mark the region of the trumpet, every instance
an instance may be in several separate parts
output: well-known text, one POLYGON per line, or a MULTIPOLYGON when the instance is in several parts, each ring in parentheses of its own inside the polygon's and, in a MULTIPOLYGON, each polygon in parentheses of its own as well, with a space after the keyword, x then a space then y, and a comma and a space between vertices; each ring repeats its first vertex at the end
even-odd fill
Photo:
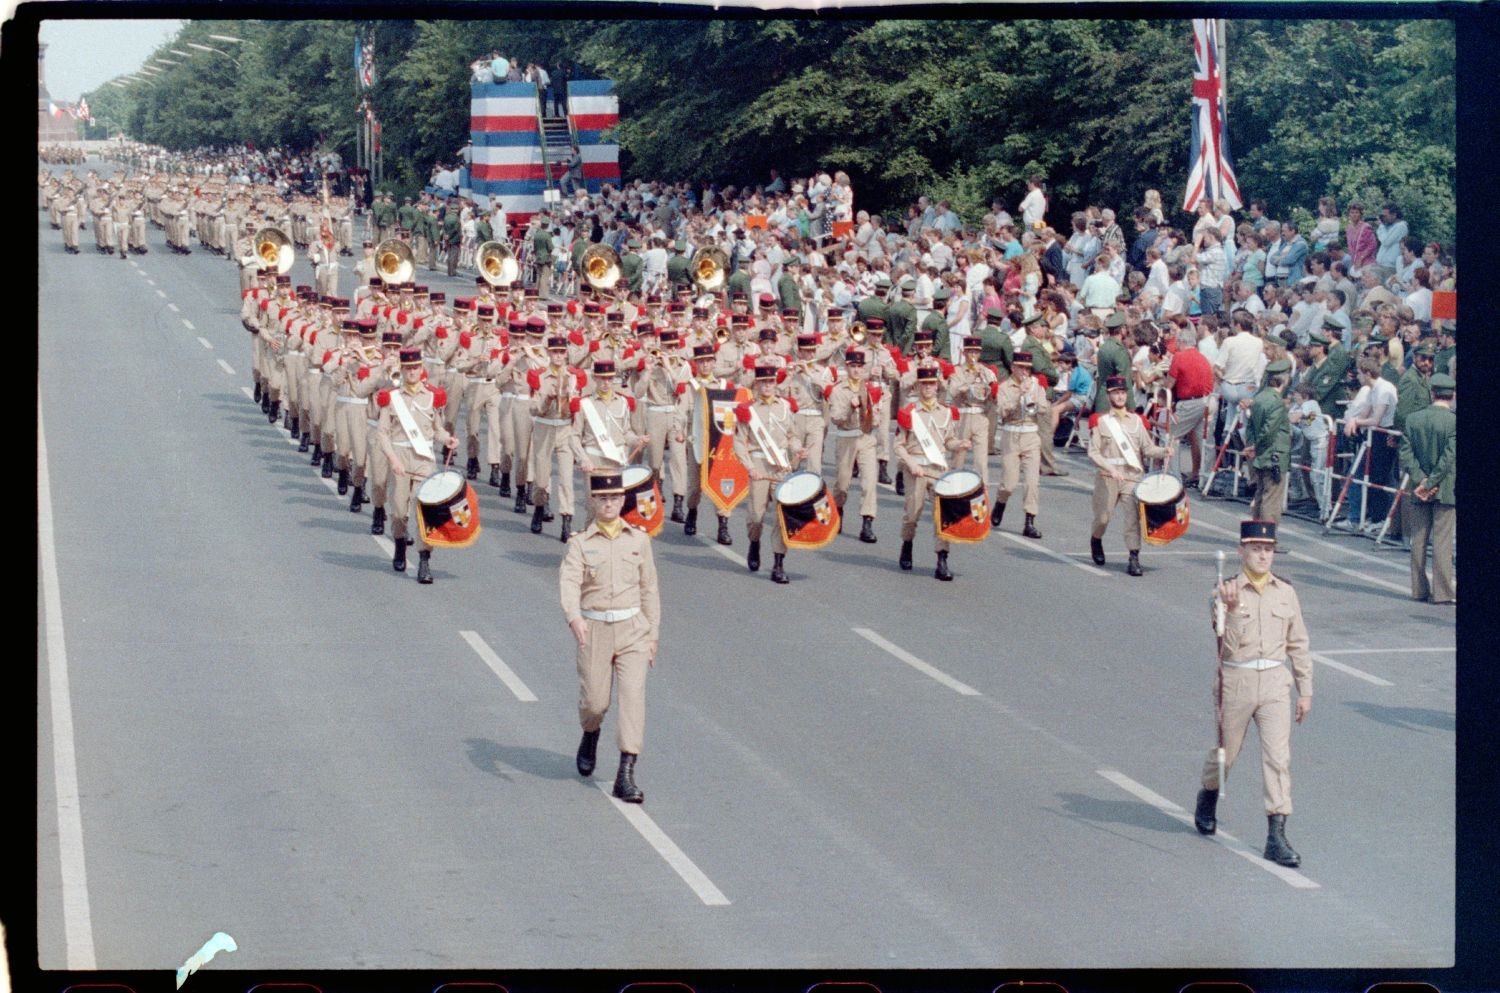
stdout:
POLYGON ((866 330, 863 322, 856 322, 851 326, 850 338, 853 343, 858 346, 863 346, 866 341, 866 330))

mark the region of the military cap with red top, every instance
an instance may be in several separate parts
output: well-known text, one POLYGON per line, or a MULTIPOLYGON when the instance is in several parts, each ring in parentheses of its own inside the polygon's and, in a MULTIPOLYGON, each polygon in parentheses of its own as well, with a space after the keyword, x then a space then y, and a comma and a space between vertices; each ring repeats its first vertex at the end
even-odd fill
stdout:
POLYGON ((388 330, 381 334, 381 341, 382 345, 401 344, 403 336, 399 331, 388 330))
POLYGON ((1240 528, 1240 544, 1260 542, 1273 544, 1277 542, 1276 532, 1277 526, 1275 522, 1263 520, 1252 520, 1242 521, 1240 528))
POLYGON ((594 376, 614 376, 616 373, 616 366, 614 360, 596 360, 593 364, 592 372, 594 376))
POLYGON ((695 359, 713 358, 716 353, 716 348, 712 343, 706 342, 701 342, 694 345, 692 351, 692 358, 695 359))
POLYGON ((923 365, 918 367, 916 377, 918 383, 939 381, 939 368, 935 365, 923 365))
POLYGON ((536 316, 527 319, 526 325, 528 334, 541 334, 545 332, 546 328, 546 322, 544 318, 536 316))
POLYGON ((796 337, 796 347, 800 349, 812 349, 817 347, 818 340, 816 335, 806 334, 801 334, 796 337))
POLYGON ((692 315, 696 318, 705 318, 709 316, 709 308, 702 306, 694 306, 692 309, 692 315))
POLYGON ((446 294, 442 291, 432 291, 429 296, 429 302, 433 304, 440 304, 446 302, 446 294))
POLYGON ((1025 351, 1017 351, 1012 355, 1011 363, 1013 366, 1018 364, 1022 365, 1031 366, 1033 361, 1032 353, 1025 351))
POLYGON ((422 354, 420 348, 402 348, 399 354, 399 361, 402 366, 422 366, 422 354))

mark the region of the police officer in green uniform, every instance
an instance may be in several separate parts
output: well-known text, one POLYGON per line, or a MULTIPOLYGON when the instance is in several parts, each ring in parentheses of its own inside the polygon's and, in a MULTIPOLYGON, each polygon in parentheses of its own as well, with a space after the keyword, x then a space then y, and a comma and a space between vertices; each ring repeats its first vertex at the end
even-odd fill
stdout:
POLYGON ((990 308, 985 312, 986 322, 984 327, 977 329, 974 333, 981 341, 982 346, 979 361, 985 364, 997 365, 1002 378, 1010 374, 1011 360, 1015 349, 1009 334, 1001 329, 1000 325, 1006 316, 999 308, 990 308))
POLYGON ((392 237, 392 232, 396 219, 396 208, 392 196, 389 192, 382 192, 377 202, 372 205, 371 212, 377 231, 376 239, 377 244, 392 237))
POLYGON ((900 297, 888 304, 886 321, 887 339, 906 355, 912 354, 913 337, 918 325, 914 303, 916 285, 915 280, 909 278, 900 283, 900 297))
POLYGON ((1406 419, 1417 412, 1430 406, 1432 402, 1432 393, 1429 381, 1434 369, 1436 350, 1430 342, 1423 342, 1414 351, 1413 364, 1402 376, 1398 384, 1398 398, 1393 425, 1396 430, 1404 432, 1406 419))
POLYGON ((1256 487, 1249 514, 1256 520, 1277 522, 1281 516, 1290 467, 1290 418, 1282 396, 1288 382, 1291 369, 1290 360, 1283 359, 1268 363, 1261 387, 1252 399, 1246 435, 1249 442, 1243 452, 1243 457, 1251 461, 1251 482, 1256 487))
POLYGON ((1330 345, 1332 341, 1327 334, 1318 329, 1309 333, 1308 353, 1310 364, 1305 374, 1305 381, 1311 384, 1314 389, 1316 398, 1324 414, 1330 415, 1336 419, 1343 415, 1338 401, 1345 398, 1345 379, 1348 363, 1348 355, 1340 348, 1341 356, 1337 359, 1331 354, 1330 345))
POLYGON ((476 216, 476 244, 481 244, 495 239, 492 226, 488 215, 481 213, 476 216))
POLYGON ((1431 405, 1409 416, 1400 442, 1399 459, 1402 471, 1409 477, 1408 496, 1405 505, 1405 532, 1411 540, 1411 598, 1449 605, 1457 604, 1453 570, 1453 551, 1456 517, 1456 416, 1450 407, 1457 385, 1452 377, 1436 372, 1429 381, 1432 397, 1431 405), (1426 549, 1430 535, 1433 548, 1433 578, 1429 584, 1426 572, 1426 549))
POLYGON ((1123 312, 1115 310, 1105 320, 1106 336, 1099 344, 1096 353, 1096 364, 1094 413, 1107 413, 1110 408, 1108 393, 1104 385, 1111 376, 1123 376, 1127 383, 1127 409, 1134 409, 1133 380, 1130 355, 1120 337, 1126 322, 1123 312))
POLYGON ((1456 354, 1456 328, 1446 323, 1443 328, 1438 332, 1440 347, 1436 353, 1434 363, 1434 374, 1452 376, 1451 363, 1456 354))
POLYGON ((396 213, 400 228, 410 237, 416 228, 419 211, 413 206, 411 196, 403 197, 403 203, 396 213))
POLYGON ((456 277, 462 238, 461 226, 458 208, 453 204, 449 204, 442 222, 441 233, 441 240, 446 252, 446 273, 449 278, 456 277))
POLYGON ((687 242, 679 240, 673 245, 674 253, 667 261, 667 279, 673 289, 684 286, 691 286, 692 282, 689 272, 689 260, 686 254, 687 248, 687 242))
POLYGON ((944 313, 952 292, 945 287, 941 287, 934 292, 934 308, 930 310, 920 324, 920 329, 932 331, 934 335, 933 354, 946 361, 950 361, 950 352, 949 329, 944 313))
POLYGON ((627 251, 620 258, 621 279, 627 286, 631 293, 637 293, 642 290, 644 274, 644 261, 637 251, 641 246, 640 240, 632 237, 626 243, 627 251))

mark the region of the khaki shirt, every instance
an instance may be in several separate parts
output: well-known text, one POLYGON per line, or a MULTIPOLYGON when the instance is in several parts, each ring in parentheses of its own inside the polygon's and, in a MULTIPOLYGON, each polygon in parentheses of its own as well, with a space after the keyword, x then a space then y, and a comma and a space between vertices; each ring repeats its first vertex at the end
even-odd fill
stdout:
POLYGON ((641 530, 627 523, 615 539, 608 538, 595 522, 570 539, 560 570, 560 595, 562 608, 569 625, 582 618, 582 610, 605 611, 639 608, 648 623, 650 640, 659 641, 660 606, 659 591, 650 538, 641 530))
POLYGON ((831 393, 827 412, 834 427, 840 430, 861 430, 861 405, 867 404, 872 407, 872 432, 879 427, 878 415, 874 413, 873 408, 878 406, 881 387, 872 385, 867 381, 855 381, 850 378, 839 382, 831 393))
POLYGON ((946 454, 957 451, 963 442, 956 432, 957 421, 953 408, 938 401, 930 411, 919 401, 903 409, 897 416, 901 429, 893 446, 898 459, 913 476, 920 467, 929 477, 941 474, 952 467, 952 460, 946 454), (928 461, 927 456, 913 429, 907 428, 908 419, 921 418, 935 444, 945 452, 946 466, 940 466, 928 461))
MULTIPOLYGON (((1237 662, 1261 659, 1285 660, 1290 663, 1299 697, 1312 697, 1312 664, 1308 635, 1297 595, 1291 584, 1273 575, 1267 581, 1263 592, 1257 592, 1242 570, 1233 580, 1240 590, 1237 610, 1226 612, 1223 652, 1223 660, 1237 662)), ((1210 610, 1211 618, 1217 603, 1217 589, 1211 598, 1210 610)))
POLYGON ((1038 411, 1045 409, 1050 410, 1050 405, 1045 391, 1034 377, 1028 378, 1026 389, 1022 388, 1012 376, 999 383, 996 401, 997 411, 1002 424, 1022 424, 1035 422, 1038 411), (1026 400, 1030 401, 1030 410, 1026 409, 1026 400))
POLYGON ((1167 449, 1153 443, 1140 414, 1125 409, 1121 415, 1106 413, 1097 415, 1098 421, 1091 430, 1087 457, 1100 468, 1101 475, 1112 469, 1116 470, 1132 481, 1139 480, 1146 470, 1147 460, 1166 457, 1167 449), (1102 420, 1115 416, 1126 440, 1133 449, 1141 468, 1134 468, 1126 462, 1123 451, 1102 420))
POLYGON ((796 415, 786 398, 774 397, 768 403, 757 397, 749 402, 771 442, 779 449, 787 464, 785 469, 773 463, 748 423, 737 425, 734 432, 734 446, 736 454, 742 464, 761 476, 779 479, 797 468, 798 461, 789 441, 793 433, 796 415))
POLYGON ((961 407, 987 407, 991 400, 991 387, 998 379, 994 371, 984 365, 976 363, 973 367, 964 364, 957 366, 949 377, 946 384, 950 404, 961 407))

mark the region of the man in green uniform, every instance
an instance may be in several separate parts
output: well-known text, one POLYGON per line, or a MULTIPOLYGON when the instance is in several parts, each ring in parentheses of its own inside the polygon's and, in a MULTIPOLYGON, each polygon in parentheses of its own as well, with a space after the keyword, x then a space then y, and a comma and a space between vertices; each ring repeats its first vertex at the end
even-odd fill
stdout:
POLYGON ((1111 376, 1123 376, 1127 383, 1127 410, 1134 410, 1133 381, 1130 354, 1121 339, 1126 320, 1123 312, 1116 310, 1105 318, 1105 333, 1096 351, 1096 364, 1094 413, 1107 413, 1110 409, 1110 402, 1105 384, 1111 376))
POLYGON ((553 254, 554 244, 552 236, 552 227, 550 218, 546 212, 542 212, 536 229, 532 237, 532 250, 537 272, 537 285, 539 297, 544 300, 550 297, 551 281, 553 270, 553 254))
POLYGON ((452 278, 456 276, 462 238, 459 212, 456 206, 450 204, 447 209, 441 226, 441 240, 446 249, 446 272, 448 277, 452 278))
POLYGON ((944 313, 952 292, 943 286, 934 292, 934 308, 928 312, 921 322, 920 328, 934 332, 934 343, 933 354, 946 361, 951 361, 950 354, 949 329, 944 313))
POLYGON ((419 211, 413 206, 411 196, 403 197, 403 204, 397 211, 397 219, 401 230, 406 233, 407 237, 411 238, 416 229, 419 211))
POLYGON ((889 318, 888 311, 888 305, 883 295, 890 288, 890 280, 882 273, 876 280, 876 293, 872 294, 861 299, 856 306, 856 320, 867 324, 871 318, 877 318, 883 322, 887 322, 889 318))
POLYGON ((900 298, 888 304, 886 321, 887 339, 906 355, 911 355, 913 337, 918 325, 914 304, 915 280, 908 278, 900 284, 900 298))
POLYGON ((1451 363, 1456 354, 1456 328, 1447 323, 1438 333, 1440 346, 1435 356, 1434 365, 1434 373, 1452 377, 1451 363))
POLYGON ((626 242, 627 252, 621 256, 620 264, 621 272, 621 279, 627 286, 631 293, 640 292, 643 286, 644 272, 644 260, 636 251, 642 246, 637 238, 631 238, 626 242))
POLYGON ((748 299, 751 287, 751 277, 748 267, 742 262, 728 278, 726 284, 731 300, 735 299, 737 295, 743 295, 744 299, 748 299))
POLYGON ((1456 416, 1451 408, 1456 387, 1453 377, 1436 372, 1429 381, 1432 399, 1430 406, 1409 415, 1401 439, 1399 454, 1400 468, 1409 478, 1411 487, 1405 506, 1405 531, 1411 542, 1410 558, 1412 599, 1456 606, 1453 566, 1453 549, 1456 520, 1456 416), (1433 547, 1433 577, 1430 585, 1426 573, 1426 548, 1430 535, 1433 547))
POLYGON ((1262 385, 1252 399, 1247 430, 1248 443, 1242 456, 1252 461, 1250 475, 1255 491, 1250 510, 1251 517, 1257 520, 1277 522, 1281 516, 1290 465, 1290 419, 1282 395, 1288 382, 1291 366, 1290 360, 1283 359, 1268 363, 1262 385))
POLYGON ((1406 419, 1417 412, 1431 405, 1432 393, 1429 381, 1433 373, 1436 350, 1430 342, 1424 342, 1416 348, 1412 366, 1402 376, 1398 384, 1398 397, 1393 426, 1398 431, 1404 432, 1406 419))
POLYGON ((799 316, 798 321, 799 325, 802 312, 802 295, 797 281, 802 271, 801 260, 793 256, 787 256, 783 262, 783 270, 776 283, 776 291, 779 307, 782 311, 795 310, 799 316))
POLYGON ((686 254, 688 245, 685 241, 679 240, 673 246, 674 253, 667 261, 667 278, 670 285, 673 289, 684 286, 691 286, 692 282, 689 270, 689 260, 686 254))
POLYGON ((1314 330, 1309 334, 1308 356, 1309 366, 1305 374, 1305 381, 1311 384, 1314 389, 1316 398, 1323 412, 1337 419, 1342 416, 1342 408, 1337 402, 1345 396, 1344 382, 1349 356, 1339 347, 1339 357, 1335 359, 1330 350, 1331 339, 1324 331, 1314 330))
MULTIPOLYGON (((997 308, 989 308, 985 313, 986 323, 974 333, 981 341, 980 362, 995 367, 999 378, 1004 379, 1010 376, 1014 345, 1008 333, 1000 329, 1000 325, 1006 315, 997 308)), ((993 404, 988 407, 989 434, 988 455, 998 455, 997 435, 999 420, 995 408, 993 404)))
POLYGON ((392 236, 396 219, 396 207, 390 192, 382 192, 377 202, 373 204, 371 210, 372 218, 376 226, 376 245, 392 236))

